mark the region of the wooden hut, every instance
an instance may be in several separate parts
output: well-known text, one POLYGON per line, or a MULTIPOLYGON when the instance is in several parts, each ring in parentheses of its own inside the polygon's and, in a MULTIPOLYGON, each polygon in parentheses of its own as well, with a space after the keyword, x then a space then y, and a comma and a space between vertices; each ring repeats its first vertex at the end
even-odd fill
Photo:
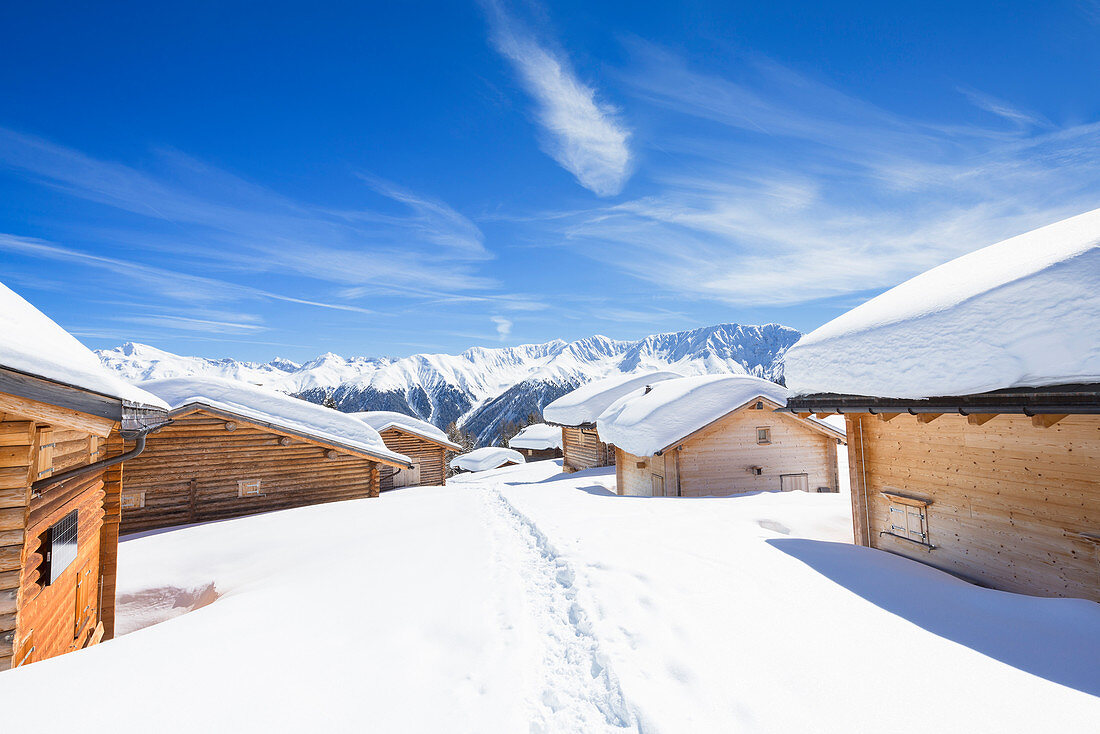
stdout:
POLYGON ((844 432, 821 422, 778 411, 786 402, 786 391, 782 386, 749 375, 708 375, 667 380, 630 394, 613 403, 598 419, 599 430, 616 446, 617 493, 632 496, 725 496, 754 491, 787 491, 838 492, 837 447, 844 439, 844 432))
POLYGON ((167 420, 166 407, 160 400, 121 381, 102 366, 94 354, 19 296, 0 284, 0 671, 96 644, 113 636, 116 562, 123 459, 140 452, 145 434, 167 420), (138 446, 127 455, 123 452, 122 436, 133 438, 138 446))
POLYGON ((408 468, 387 467, 382 473, 381 491, 406 486, 437 486, 446 484, 446 454, 461 451, 461 447, 449 440, 444 432, 432 424, 404 414, 388 411, 367 411, 348 414, 376 429, 388 449, 408 457, 412 465, 408 468))
POLYGON ((186 524, 216 520, 312 504, 379 496, 383 469, 411 467, 411 459, 387 448, 376 430, 346 414, 276 392, 235 381, 216 378, 173 378, 142 383, 143 388, 164 399, 171 408, 172 424, 149 439, 145 454, 127 464, 127 484, 123 494, 122 533, 186 524))
POLYGON ((528 462, 554 459, 562 457, 562 430, 558 427, 549 425, 545 423, 537 423, 525 427, 509 440, 509 447, 520 452, 528 462))
POLYGON ((485 471, 525 463, 525 459, 519 452, 512 449, 500 447, 483 447, 455 457, 450 461, 450 466, 457 471, 464 472, 474 472, 485 471))
POLYGON ((621 397, 646 385, 681 376, 671 372, 650 372, 639 374, 617 375, 613 377, 590 382, 555 400, 543 409, 543 417, 548 424, 562 428, 563 471, 570 472, 616 464, 615 447, 601 440, 596 423, 597 418, 609 406, 621 397))
POLYGON ((912 558, 981 585, 1034 595, 1081 597, 1100 602, 1100 241, 1099 210, 990 246, 929 271, 877 297, 808 335, 786 354, 787 379, 794 393, 787 408, 805 414, 841 413, 847 420, 855 542, 912 558))

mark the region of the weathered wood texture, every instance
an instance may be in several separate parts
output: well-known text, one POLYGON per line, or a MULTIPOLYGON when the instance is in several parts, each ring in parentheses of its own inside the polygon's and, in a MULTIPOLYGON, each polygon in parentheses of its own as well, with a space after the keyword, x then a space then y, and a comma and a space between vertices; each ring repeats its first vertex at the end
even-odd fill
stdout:
POLYGON ((614 447, 601 441, 595 428, 587 428, 566 426, 562 428, 563 434, 563 469, 567 472, 573 472, 591 468, 615 465, 615 451, 614 447))
POLYGON ((750 406, 733 412, 689 437, 677 447, 659 456, 638 457, 618 449, 618 493, 635 496, 724 496, 746 492, 784 489, 783 475, 805 475, 808 491, 838 491, 836 453, 837 439, 814 429, 801 419, 788 414, 774 412, 768 407, 759 411, 750 406), (757 428, 769 428, 770 444, 757 443, 757 428), (761 468, 758 476, 751 467, 761 468))
POLYGON ((523 448, 517 449, 525 458, 527 462, 547 460, 559 458, 563 456, 562 450, 555 447, 547 449, 533 449, 523 448))
MULTIPOLYGON (((390 428, 380 433, 384 443, 391 450, 409 457, 418 468, 418 480, 414 485, 433 486, 445 484, 446 472, 445 455, 446 451, 445 447, 410 433, 394 428, 390 428)), ((398 476, 399 470, 393 467, 385 467, 382 471, 381 490, 385 491, 398 486, 415 486, 408 480, 408 471, 402 472, 403 476, 398 476)))
POLYGON ((979 425, 960 415, 944 415, 929 424, 903 414, 887 422, 866 414, 847 415, 856 542, 907 556, 993 588, 1038 595, 1080 597, 1100 601, 1100 498, 1100 416, 1070 416, 1048 427, 1039 427, 1024 415, 1001 415, 979 425), (883 490, 930 501, 927 511, 928 539, 933 549, 889 535, 889 502, 883 490))
POLYGON ((149 436, 144 454, 126 463, 120 532, 125 533, 190 523, 216 520, 293 507, 377 495, 382 482, 377 462, 339 453, 329 459, 330 449, 293 438, 287 443, 281 435, 238 421, 233 431, 226 430, 226 420, 200 411, 176 419, 172 425, 149 436), (259 495, 241 496, 241 482, 251 482, 260 481, 259 495), (144 507, 129 505, 144 491, 144 507))
POLYGON ((63 425, 44 425, 39 419, 52 415, 48 405, 31 410, 33 417, 6 411, 0 419, 0 669, 33 662, 74 650, 89 644, 100 623, 101 558, 114 558, 114 549, 102 550, 102 520, 104 513, 104 472, 93 472, 45 489, 39 496, 32 496, 31 483, 70 468, 86 465, 102 458, 103 448, 97 434, 66 427, 76 423, 65 414, 63 425), (73 510, 78 510, 77 556, 57 579, 48 585, 39 568, 43 561, 39 541, 48 528, 73 510))

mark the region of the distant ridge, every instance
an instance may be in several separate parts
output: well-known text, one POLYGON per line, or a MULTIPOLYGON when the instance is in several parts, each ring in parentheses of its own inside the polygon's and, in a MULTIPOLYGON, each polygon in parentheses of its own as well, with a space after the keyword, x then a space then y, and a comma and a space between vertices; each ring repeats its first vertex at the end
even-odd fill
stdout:
POLYGON ((655 334, 636 341, 620 341, 597 335, 569 343, 562 340, 500 348, 472 348, 457 355, 419 354, 402 358, 344 357, 329 352, 301 365, 281 357, 265 363, 180 356, 153 347, 130 342, 114 349, 96 351, 103 363, 130 381, 197 374, 222 376, 271 387, 319 403, 331 396, 341 411, 392 410, 416 416, 443 428, 454 421, 475 436, 479 445, 494 444, 504 423, 518 420, 585 382, 613 374, 668 369, 687 375, 698 374, 748 373, 781 383, 783 376, 783 354, 802 336, 798 331, 778 324, 744 325, 729 323, 678 332, 655 334))

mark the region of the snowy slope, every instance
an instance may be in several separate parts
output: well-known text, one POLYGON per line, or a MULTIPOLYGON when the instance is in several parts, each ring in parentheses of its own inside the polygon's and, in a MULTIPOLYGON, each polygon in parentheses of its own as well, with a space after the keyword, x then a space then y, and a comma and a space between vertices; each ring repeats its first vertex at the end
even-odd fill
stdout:
POLYGON ((966 395, 1011 387, 1100 382, 1100 208, 991 245, 934 268, 878 296, 806 335, 786 356, 787 382, 794 395, 828 392, 902 398, 966 395))
POLYGON ((636 734, 692 734, 700 732, 1088 732, 1100 716, 1095 660, 1100 659, 1100 605, 1079 600, 1035 598, 977 588, 910 560, 851 544, 850 504, 846 494, 768 493, 732 498, 627 498, 613 496, 614 468, 562 475, 559 462, 539 462, 449 479, 447 488, 416 487, 384 493, 382 497, 301 508, 123 539, 118 566, 121 630, 179 615, 91 648, 0 674, 3 731, 59 730, 103 734, 235 732, 636 734))
POLYGON ((456 421, 483 445, 496 441, 504 423, 522 419, 584 383, 612 375, 670 369, 684 375, 745 372, 770 379, 781 379, 783 353, 801 336, 797 331, 775 324, 752 326, 727 324, 652 336, 636 341, 619 341, 596 336, 569 343, 559 340, 546 343, 494 349, 474 348, 457 355, 421 354, 398 359, 357 357, 346 358, 330 353, 299 366, 285 360, 255 363, 178 356, 150 347, 133 343, 98 353, 104 363, 131 381, 196 374, 227 377, 278 389, 319 403, 330 396, 342 411, 385 410, 413 415, 442 429, 456 421))

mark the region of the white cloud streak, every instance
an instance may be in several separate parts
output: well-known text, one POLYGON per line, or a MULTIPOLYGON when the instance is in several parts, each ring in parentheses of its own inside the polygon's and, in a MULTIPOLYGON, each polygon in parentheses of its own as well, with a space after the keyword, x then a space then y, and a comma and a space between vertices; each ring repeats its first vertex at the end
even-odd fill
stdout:
POLYGON ((502 342, 510 336, 513 325, 512 321, 506 318, 499 316, 494 316, 490 319, 495 325, 498 337, 502 342))
POLYGON ((498 1, 488 0, 484 3, 491 26, 491 40, 497 51, 511 63, 525 88, 537 104, 537 119, 543 130, 542 145, 547 154, 573 175, 581 185, 599 196, 612 196, 620 193, 631 172, 632 156, 628 143, 630 135, 613 106, 599 100, 595 89, 581 81, 564 53, 551 50, 537 41, 531 31, 509 14, 498 1))

